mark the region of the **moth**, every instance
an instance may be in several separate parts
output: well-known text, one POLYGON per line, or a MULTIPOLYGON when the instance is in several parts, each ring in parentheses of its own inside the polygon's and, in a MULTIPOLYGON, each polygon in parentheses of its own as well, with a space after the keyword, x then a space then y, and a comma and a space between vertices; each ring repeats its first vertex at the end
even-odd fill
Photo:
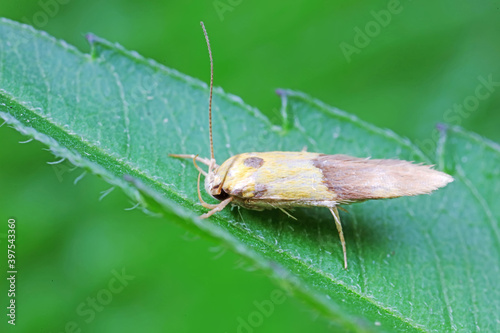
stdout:
POLYGON ((216 163, 213 146, 212 129, 213 60, 208 36, 203 21, 201 23, 208 49, 211 67, 209 106, 209 125, 210 159, 200 157, 194 154, 169 154, 173 157, 191 159, 199 172, 197 187, 199 200, 202 206, 211 210, 199 217, 207 218, 231 204, 254 210, 260 210, 277 208, 289 215, 286 209, 297 207, 324 207, 330 210, 337 228, 343 252, 344 268, 347 269, 347 259, 346 246, 339 214, 337 207, 371 199, 381 199, 428 194, 452 182, 453 178, 448 174, 432 169, 432 166, 417 164, 405 160, 360 158, 343 155, 332 155, 302 151, 298 152, 285 152, 281 151, 244 153, 233 156, 220 165, 216 163), (200 192, 200 176, 205 175, 205 190, 215 199, 221 201, 217 204, 210 204, 204 201, 200 192), (208 173, 200 168, 196 162, 202 163, 208 166, 208 173))

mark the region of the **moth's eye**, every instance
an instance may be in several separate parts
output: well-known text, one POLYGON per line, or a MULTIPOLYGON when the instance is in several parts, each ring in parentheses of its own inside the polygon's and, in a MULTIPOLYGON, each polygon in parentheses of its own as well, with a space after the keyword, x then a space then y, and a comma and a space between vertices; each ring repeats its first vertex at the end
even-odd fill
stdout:
POLYGON ((221 193, 220 194, 212 195, 215 199, 222 201, 228 198, 229 197, 229 193, 228 195, 223 189, 221 189, 221 193))

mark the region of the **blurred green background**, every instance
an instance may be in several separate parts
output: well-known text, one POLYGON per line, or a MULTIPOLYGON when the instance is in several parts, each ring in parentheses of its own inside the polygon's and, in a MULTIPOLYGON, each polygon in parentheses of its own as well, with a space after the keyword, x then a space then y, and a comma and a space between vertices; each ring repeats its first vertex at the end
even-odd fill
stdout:
MULTIPOLYGON (((208 82, 209 76, 208 56, 199 21, 205 21, 210 37, 215 60, 215 84, 236 95, 278 123, 280 100, 274 93, 276 88, 289 88, 302 91, 378 126, 390 129, 422 145, 427 154, 432 155, 436 122, 450 122, 500 142, 500 60, 500 1, 373 1, 369 2, 297 1, 278 2, 235 0, 205 1, 51 0, 1 2, 1 16, 30 24, 85 51, 89 49, 83 34, 91 32, 186 74, 208 82)), ((17 221, 18 305, 16 330, 20 332, 71 332, 74 324, 83 332, 238 332, 241 317, 246 320, 259 309, 256 303, 268 300, 276 285, 237 257, 162 220, 149 217, 138 210, 123 210, 133 205, 118 189, 99 201, 99 196, 111 186, 94 176, 86 174, 76 186, 72 183, 83 172, 66 163, 50 165, 45 162, 57 160, 37 142, 18 144, 27 138, 4 125, 0 130, 0 208, 3 224, 0 240, 5 247, 7 218, 15 217, 17 221), (123 289, 113 294, 114 276, 123 271, 130 277, 123 289), (98 296, 107 303, 92 309, 91 301, 98 296)), ((332 331, 331 325, 297 301, 289 297, 256 327, 253 332, 275 332, 332 331)), ((7 283, 1 280, 2 307, 6 306, 7 283)), ((0 327, 9 328, 4 317, 0 327)))

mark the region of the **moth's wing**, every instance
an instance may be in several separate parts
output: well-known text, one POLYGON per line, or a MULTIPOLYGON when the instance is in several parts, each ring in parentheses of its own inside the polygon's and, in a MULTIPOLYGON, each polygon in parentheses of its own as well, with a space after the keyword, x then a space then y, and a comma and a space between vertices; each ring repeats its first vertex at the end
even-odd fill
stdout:
POLYGON ((453 181, 452 177, 442 172, 432 169, 432 166, 423 165, 401 160, 357 158, 344 155, 320 155, 315 161, 314 165, 322 171, 328 188, 336 193, 340 202, 348 202, 372 199, 393 198, 403 196, 409 196, 429 193, 453 181))
MULTIPOLYGON (((227 172, 224 181, 224 191, 230 195, 246 200, 253 200, 255 205, 286 205, 290 206, 313 205, 332 205, 335 201, 335 194, 329 190, 324 181, 324 174, 312 164, 319 154, 315 153, 299 152, 266 152, 264 153, 246 153, 238 155, 227 172)), ((226 161, 221 167, 225 167, 226 161)), ((246 207, 249 203, 245 201, 246 207)))

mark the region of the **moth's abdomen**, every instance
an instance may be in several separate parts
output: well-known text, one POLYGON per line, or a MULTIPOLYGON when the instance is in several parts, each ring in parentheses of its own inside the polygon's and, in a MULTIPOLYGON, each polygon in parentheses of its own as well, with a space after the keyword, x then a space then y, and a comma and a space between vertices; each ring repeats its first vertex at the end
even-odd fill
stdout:
POLYGON ((453 178, 447 174, 433 169, 429 166, 416 164, 407 161, 387 159, 365 159, 352 157, 344 155, 320 155, 314 160, 314 165, 323 172, 325 182, 329 189, 337 194, 337 200, 341 202, 374 199, 393 198, 403 196, 410 196, 429 193, 452 182, 453 178))

